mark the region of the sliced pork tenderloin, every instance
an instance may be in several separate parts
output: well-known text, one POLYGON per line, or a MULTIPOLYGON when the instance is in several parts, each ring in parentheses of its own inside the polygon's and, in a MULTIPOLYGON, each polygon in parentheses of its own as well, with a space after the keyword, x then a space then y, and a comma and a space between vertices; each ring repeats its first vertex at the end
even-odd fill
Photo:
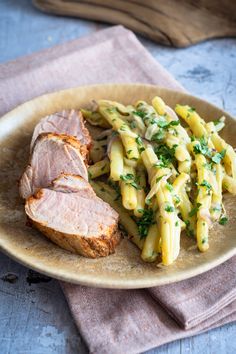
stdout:
POLYGON ((88 179, 88 175, 86 166, 84 162, 86 151, 84 151, 84 145, 81 145, 77 139, 64 135, 60 135, 53 133, 44 133, 39 135, 35 142, 30 159, 29 164, 21 178, 19 188, 21 197, 25 199, 32 195, 40 189, 49 186, 53 180, 63 173, 68 173, 81 176, 86 180, 88 179))
POLYGON ((89 183, 81 177, 63 174, 53 182, 51 187, 41 189, 33 196, 27 199, 25 209, 27 215, 32 224, 52 241, 64 249, 83 256, 93 258, 107 256, 114 252, 116 246, 119 242, 120 238, 120 234, 118 230, 118 215, 116 211, 111 208, 109 204, 97 197, 89 183))
POLYGON ((52 133, 63 134, 75 137, 82 144, 86 146, 88 151, 92 141, 88 130, 85 126, 84 120, 82 115, 80 111, 72 110, 63 110, 63 111, 49 115, 40 120, 40 121, 36 126, 32 137, 31 146, 31 150, 33 149, 34 143, 39 135, 43 133, 52 133))

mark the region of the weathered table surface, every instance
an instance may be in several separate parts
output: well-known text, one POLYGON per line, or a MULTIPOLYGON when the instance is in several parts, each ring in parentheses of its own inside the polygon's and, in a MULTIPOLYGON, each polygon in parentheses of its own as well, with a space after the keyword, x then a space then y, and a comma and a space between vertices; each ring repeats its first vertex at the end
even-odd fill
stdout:
MULTIPOLYGON (((0 354, 62 354, 87 353, 87 349, 76 329, 59 285, 56 280, 40 279, 29 273, 29 270, 0 254, 0 354), (10 273, 17 276, 6 277, 10 273)), ((144 39, 140 38, 144 45, 160 63, 170 71, 189 91, 214 103, 228 111, 236 116, 236 39, 213 40, 185 49, 178 50, 161 46, 144 39)), ((105 25, 82 20, 50 16, 41 13, 33 8, 29 0, 0 0, 0 62, 4 62, 29 53, 64 42, 68 40, 80 37, 105 27, 105 25)), ((231 354, 236 353, 236 324, 231 324, 194 337, 178 341, 165 345, 149 352, 155 354, 167 353, 171 354, 186 353, 197 354, 201 353, 210 354, 231 354)))

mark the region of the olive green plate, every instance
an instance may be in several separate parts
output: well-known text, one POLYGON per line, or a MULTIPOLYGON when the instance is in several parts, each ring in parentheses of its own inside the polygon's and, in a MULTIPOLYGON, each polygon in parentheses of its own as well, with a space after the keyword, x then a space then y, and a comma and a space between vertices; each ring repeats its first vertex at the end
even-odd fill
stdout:
POLYGON ((108 257, 97 259, 88 259, 69 253, 50 242, 43 235, 27 226, 24 211, 24 204, 18 194, 18 187, 17 183, 28 161, 30 140, 35 125, 43 116, 68 108, 73 108, 77 109, 88 104, 93 99, 105 99, 116 100, 126 104, 131 104, 140 99, 149 101, 156 95, 160 95, 172 108, 176 103, 193 105, 206 120, 216 119, 223 114, 227 117, 227 123, 223 135, 233 146, 236 135, 236 124, 234 119, 218 108, 200 99, 181 92, 177 92, 153 86, 138 84, 130 85, 124 84, 115 84, 80 87, 45 95, 25 103, 10 112, 0 119, 0 227, 0 249, 17 261, 37 271, 62 280, 74 283, 92 286, 112 288, 143 288, 175 282, 195 276, 215 267, 236 254, 236 216, 234 212, 236 208, 236 197, 226 195, 225 202, 230 222, 225 226, 215 225, 210 234, 210 246, 209 251, 203 254, 197 251, 195 242, 183 236, 181 243, 181 251, 178 259, 173 265, 166 267, 155 264, 144 263, 140 258, 140 251, 126 239, 122 240, 115 253, 108 257))

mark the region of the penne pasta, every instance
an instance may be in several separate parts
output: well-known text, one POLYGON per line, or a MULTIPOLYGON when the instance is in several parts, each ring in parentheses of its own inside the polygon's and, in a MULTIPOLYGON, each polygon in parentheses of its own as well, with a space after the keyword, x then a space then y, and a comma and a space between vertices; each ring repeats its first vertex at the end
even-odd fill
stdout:
POLYGON ((115 181, 119 181, 120 180, 120 176, 123 175, 124 167, 124 157, 123 146, 120 140, 121 139, 114 139, 111 144, 110 151, 110 178, 115 181))

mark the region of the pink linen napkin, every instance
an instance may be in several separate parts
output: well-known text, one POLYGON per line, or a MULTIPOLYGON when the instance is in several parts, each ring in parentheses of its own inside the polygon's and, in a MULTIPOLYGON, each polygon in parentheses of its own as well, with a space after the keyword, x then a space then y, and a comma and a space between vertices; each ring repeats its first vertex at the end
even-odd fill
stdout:
MULTIPOLYGON (((109 290, 92 288, 65 283, 61 284, 76 323, 89 348, 91 353, 137 353, 174 340, 192 335, 221 325, 236 320, 236 256, 218 267, 206 273, 191 279, 177 283, 145 290, 109 290)), ((112 82, 138 82, 149 83, 180 90, 184 90, 165 69, 161 67, 143 47, 133 33, 120 26, 116 26, 77 40, 4 64, 0 65, 0 115, 5 113, 19 104, 34 97, 48 92, 86 84, 112 82)))

